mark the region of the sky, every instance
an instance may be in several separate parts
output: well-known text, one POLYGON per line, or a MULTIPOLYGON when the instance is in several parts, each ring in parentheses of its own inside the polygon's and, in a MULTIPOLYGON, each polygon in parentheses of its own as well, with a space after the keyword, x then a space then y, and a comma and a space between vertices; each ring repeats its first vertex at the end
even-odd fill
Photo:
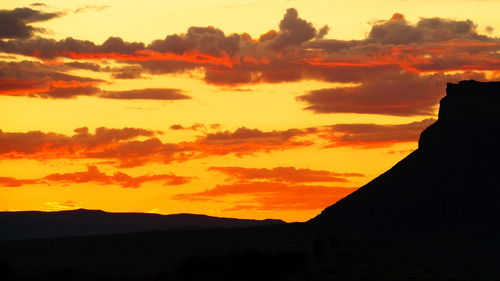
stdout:
POLYGON ((439 101, 445 94, 446 84, 471 79, 482 81, 500 80, 500 0, 456 0, 312 1, 292 0, 255 1, 245 0, 127 1, 49 1, 39 2, 12 0, 0 2, 0 211, 94 209, 116 212, 144 212, 164 214, 191 213, 223 217, 306 221, 385 171, 416 149, 420 132, 436 120, 439 101))

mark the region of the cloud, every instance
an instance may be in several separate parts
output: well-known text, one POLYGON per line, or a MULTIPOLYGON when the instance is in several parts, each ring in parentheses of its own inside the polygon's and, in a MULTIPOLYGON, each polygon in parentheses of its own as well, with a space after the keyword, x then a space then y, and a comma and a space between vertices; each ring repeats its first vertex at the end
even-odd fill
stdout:
POLYGON ((30 4, 30 6, 39 7, 47 7, 47 5, 43 3, 37 2, 35 3, 30 4))
POLYGON ((147 182, 156 181, 162 181, 164 185, 181 185, 189 182, 191 178, 178 176, 171 174, 145 175, 134 177, 121 172, 118 172, 112 175, 109 175, 98 170, 97 166, 88 166, 87 171, 70 173, 59 174, 59 173, 47 175, 43 179, 48 181, 50 183, 83 183, 94 182, 103 185, 119 185, 126 188, 136 188, 147 182))
POLYGON ((50 66, 46 66, 39 63, 26 61, 18 62, 0 62, 0 95, 15 96, 26 96, 48 98, 72 98, 81 95, 95 95, 100 91, 95 85, 104 81, 95 79, 66 74, 55 70, 50 66))
POLYGON ((28 24, 46 21, 63 15, 60 13, 46 13, 38 10, 34 10, 29 8, 17 8, 13 10, 0 10, 0 38, 25 39, 33 36, 33 34, 39 32, 43 32, 45 29, 34 27, 28 24))
POLYGON ((86 158, 102 159, 109 159, 118 161, 120 167, 132 167, 144 165, 152 162, 169 163, 173 161, 184 161, 194 156, 193 155, 189 148, 188 150, 181 145, 177 144, 163 143, 159 138, 150 138, 145 140, 133 140, 117 143, 119 144, 94 151, 88 151, 85 155, 86 158))
MULTIPOLYGON (((284 16, 279 25, 280 31, 271 40, 267 40, 267 45, 272 49, 277 50, 281 50, 288 47, 293 46, 298 46, 316 37, 317 32, 316 31, 312 24, 300 18, 296 9, 291 8, 286 11, 284 16)), ((322 33, 327 34, 323 28, 322 33)))
MULTIPOLYGON (((159 132, 144 129, 130 128, 117 129, 97 128, 94 134, 90 132, 87 127, 75 129, 75 134, 70 136, 54 133, 44 133, 40 131, 33 131, 24 133, 0 131, 0 159, 22 158, 43 160, 48 159, 106 159, 114 162, 121 167, 131 167, 138 166, 153 162, 168 163, 175 161, 184 161, 218 155, 226 155, 231 154, 239 156, 252 155, 258 152, 268 152, 312 145, 311 141, 300 140, 301 137, 311 135, 317 131, 313 128, 266 132, 255 129, 239 128, 233 132, 227 131, 212 133, 206 133, 195 140, 177 143, 164 143, 154 135, 159 132)), ((219 126, 209 126, 216 130, 219 126)))
POLYGON ((315 128, 303 129, 290 129, 283 131, 276 131, 266 132, 256 129, 250 129, 243 127, 241 127, 233 132, 227 131, 207 134, 201 141, 204 144, 221 145, 243 144, 251 142, 266 144, 279 144, 287 141, 297 136, 306 135, 315 132, 315 128))
POLYGON ((99 88, 92 86, 86 86, 82 87, 66 87, 60 88, 54 87, 42 92, 38 93, 31 94, 30 96, 38 97, 43 98, 51 98, 55 99, 62 98, 73 98, 77 96, 90 96, 95 95, 100 92, 99 88))
MULTIPOLYGON (((395 125, 359 124, 341 124, 311 128, 265 131, 242 127, 232 131, 223 131, 209 132, 221 128, 218 124, 205 125, 196 123, 187 128, 178 124, 170 126, 172 130, 192 130, 203 133, 194 140, 175 143, 165 143, 157 137, 161 132, 137 128, 127 128, 117 129, 101 127, 92 132, 86 127, 75 129, 73 135, 65 135, 51 132, 45 133, 40 131, 20 132, 4 132, 0 130, 0 159, 15 159, 20 158, 41 160, 54 159, 103 159, 122 167, 132 167, 144 165, 148 163, 170 163, 223 155, 247 156, 262 152, 266 153, 309 146, 313 145, 318 138, 326 140, 330 143, 327 147, 348 146, 365 148, 386 146, 401 142, 416 141, 420 131, 431 123, 433 119, 426 119, 419 122, 395 125)), ((274 169, 252 169, 221 167, 226 172, 234 177, 238 175, 248 180, 250 175, 261 175, 261 179, 291 181, 294 177, 306 179, 320 178, 330 181, 341 181, 346 177, 354 176, 354 174, 345 174, 288 167, 278 167, 274 169)))
POLYGON ((390 20, 379 23, 373 26, 368 36, 368 41, 386 44, 405 44, 427 42, 435 42, 452 40, 456 39, 463 40, 482 40, 492 40, 486 36, 477 34, 476 25, 470 20, 461 21, 438 18, 423 18, 418 21, 416 25, 412 25, 407 22, 402 14, 395 13, 390 20))
POLYGON ((67 70, 67 67, 97 71, 101 70, 100 66, 94 63, 78 62, 69 62, 62 65, 48 66, 39 63, 26 61, 19 62, 0 62, 0 66, 3 68, 0 72, 0 95, 17 96, 26 96, 44 98, 74 98, 78 96, 96 96, 101 98, 116 99, 136 99, 173 100, 190 99, 190 97, 182 93, 182 90, 170 88, 158 88, 138 89, 126 91, 103 91, 95 85, 104 82, 100 80, 82 77, 61 73, 60 71, 67 70))
POLYGON ((136 79, 143 78, 142 73, 145 71, 141 68, 139 67, 135 67, 131 66, 133 67, 125 67, 113 70, 112 77, 118 79, 136 79))
POLYGON ((330 30, 330 27, 327 25, 323 26, 322 28, 318 30, 317 34, 316 39, 322 39, 327 35, 330 30))
POLYGON ((88 70, 96 72, 101 70, 101 68, 98 64, 86 62, 82 62, 74 61, 72 62, 63 63, 65 64, 63 65, 68 66, 72 68, 88 70))
MULTIPOLYGON (((241 157, 248 155, 252 155, 258 152, 270 152, 274 150, 283 150, 312 145, 312 142, 298 139, 301 137, 315 133, 315 128, 305 129, 292 129, 284 131, 276 131, 266 132, 255 129, 248 129, 243 127, 233 131, 226 131, 211 133, 206 133, 193 141, 188 141, 177 143, 164 143, 157 138, 150 138, 146 140, 132 140, 92 153, 87 154, 88 158, 119 159, 121 167, 129 167, 141 165, 150 162, 159 162, 168 163, 174 161, 186 161, 192 159, 202 158, 219 155, 226 155, 231 154, 241 157)), ((195 124, 190 129, 197 129, 200 127, 195 124)), ((174 125, 174 130, 184 128, 174 125)))
MULTIPOLYGON (((433 122, 433 119, 425 119, 419 122, 395 125, 363 124, 340 124, 312 128, 264 131, 242 127, 232 131, 224 131, 208 132, 212 130, 219 130, 218 124, 209 125, 197 124, 187 127, 178 124, 170 126, 172 130, 193 130, 203 133, 194 140, 175 143, 165 143, 155 136, 161 133, 146 129, 132 128, 115 129, 102 127, 96 129, 94 134, 85 127, 76 129, 73 135, 66 135, 48 132, 35 131, 27 132, 4 132, 0 130, 0 159, 11 159, 20 158, 44 160, 49 159, 106 159, 121 167, 134 167, 154 162, 163 163, 179 162, 214 156, 231 155, 242 157, 262 152, 270 152, 310 146, 314 144, 318 137, 326 140, 330 143, 327 147, 348 146, 365 148, 387 146, 395 143, 416 141, 421 130, 433 122)), ((262 179, 273 180, 291 181, 294 177, 307 179, 320 178, 330 181, 341 181, 346 177, 355 175, 286 167, 278 167, 272 170, 229 167, 219 169, 234 177, 238 175, 247 180, 249 175, 261 175, 262 179)))
POLYGON ((204 124, 198 123, 196 123, 188 127, 185 127, 179 124, 175 124, 170 126, 170 129, 173 130, 191 130, 195 131, 202 130, 206 131, 208 129, 206 128, 214 129, 218 129, 220 126, 220 124, 211 124, 207 126, 204 124))
POLYGON ((191 178, 187 177, 177 176, 173 174, 144 175, 135 177, 129 175, 121 172, 117 172, 112 175, 109 175, 100 171, 96 166, 88 166, 86 171, 69 173, 59 173, 51 174, 39 179, 17 179, 9 177, 0 177, 0 186, 9 187, 17 187, 30 184, 69 184, 92 183, 96 183, 102 185, 118 185, 125 188, 137 188, 147 182, 162 181, 164 185, 180 185, 188 183, 191 178))
POLYGON ((363 177, 363 174, 355 173, 339 173, 323 170, 297 169, 294 167, 276 167, 271 169, 261 168, 226 167, 212 167, 208 170, 221 172, 227 175, 232 179, 239 181, 260 180, 264 180, 273 182, 296 183, 321 182, 348 182, 348 177, 363 177))
POLYGON ((102 149, 108 146, 113 146, 122 141, 129 140, 141 136, 153 136, 154 132, 150 130, 134 128, 112 129, 103 127, 97 128, 93 134, 89 132, 87 127, 75 129, 75 134, 71 136, 67 136, 55 133, 44 133, 40 131, 32 131, 24 133, 12 133, 0 131, 0 154, 4 156, 23 157, 30 158, 29 156, 65 157, 76 158, 81 157, 93 151, 102 149))
POLYGON ((146 89, 140 89, 125 91, 105 91, 98 96, 102 98, 113 99, 138 99, 161 100, 175 100, 188 99, 192 98, 186 95, 182 94, 182 90, 178 89, 168 88, 148 88, 146 89))
POLYGON ((239 183, 224 185, 217 185, 213 188, 202 192, 186 194, 179 194, 172 196, 172 199, 190 201, 216 201, 223 197, 236 195, 242 197, 234 206, 224 211, 255 210, 265 210, 269 211, 276 210, 311 210, 322 209, 336 202, 356 190, 353 188, 344 188, 320 186, 294 185, 272 182, 252 182, 250 183, 239 183))
POLYGON ((110 8, 110 6, 106 5, 99 5, 101 6, 93 5, 88 5, 75 9, 74 13, 78 13, 90 11, 94 11, 97 12, 110 8))
MULTIPOLYGON (((317 30, 310 23, 299 17, 297 10, 288 8, 276 31, 272 30, 255 40, 247 34, 226 34, 221 30, 214 27, 190 27, 186 33, 169 35, 164 39, 155 40, 149 44, 125 41, 117 37, 111 37, 100 45, 93 42, 68 38, 59 41, 41 38, 0 41, 0 51, 48 59, 60 57, 97 62, 115 60, 128 66, 121 69, 108 69, 116 79, 139 79, 145 72, 154 75, 182 73, 197 69, 204 72, 203 80, 209 84, 229 86, 257 83, 278 83, 311 79, 329 82, 361 83, 361 87, 353 91, 361 97, 374 85, 380 86, 383 101, 388 101, 387 97, 392 94, 396 103, 401 95, 393 90, 391 83, 378 83, 375 78, 381 75, 396 76, 401 84, 428 83, 427 74, 438 74, 446 77, 447 72, 468 71, 462 77, 469 79, 476 77, 485 78, 478 72, 485 71, 499 72, 500 60, 497 54, 500 49, 500 40, 478 33, 475 23, 469 20, 457 20, 438 18, 422 18, 416 23, 410 23, 400 14, 395 14, 391 19, 375 22, 365 40, 348 40, 322 39, 328 30, 327 26, 317 30)), ((431 114, 437 98, 426 99, 426 104, 414 109, 397 108, 397 104, 383 104, 379 111, 364 104, 352 99, 343 112, 359 112, 401 115, 431 114)), ((315 104, 308 107, 316 112, 337 112, 330 106, 315 104)), ((325 100, 325 95, 310 95, 309 99, 325 100)), ((442 88, 419 86, 423 89, 429 89, 435 94, 442 88)), ((332 90, 338 98, 343 90, 332 90)))
POLYGON ((159 52, 169 52, 177 54, 182 54, 192 50, 197 50, 202 53, 215 56, 230 55, 234 55, 238 53, 241 42, 245 38, 237 34, 226 36, 222 30, 210 26, 208 27, 190 27, 187 32, 187 33, 179 35, 176 34, 167 36, 164 40, 154 40, 148 47, 148 49, 159 52))
POLYGON ((76 202, 69 200, 68 201, 62 202, 53 201, 51 202, 45 202, 45 205, 51 209, 54 210, 69 210, 81 208, 76 202))
POLYGON ((238 156, 250 155, 260 151, 269 152, 273 150, 281 150, 304 146, 309 146, 313 144, 310 140, 302 140, 299 138, 316 133, 316 128, 298 129, 292 129, 281 131, 273 131, 267 132, 256 129, 250 129, 242 127, 232 131, 225 131, 207 134, 190 144, 186 143, 185 146, 198 151, 204 156, 234 154, 238 156))
POLYGON ((388 71, 376 76, 368 76, 362 80, 361 85, 353 87, 333 88, 314 90, 296 98, 308 104, 306 109, 318 113, 354 113, 379 114, 403 116, 426 115, 433 115, 437 104, 439 100, 443 95, 447 82, 453 82, 467 79, 486 80, 484 74, 476 73, 466 73, 449 75, 440 73, 428 75, 421 75, 409 72, 394 72, 388 71))
POLYGON ((99 45, 87 40, 80 40, 69 37, 60 41, 38 37, 25 40, 18 40, 0 41, 0 51, 47 59, 52 59, 58 57, 65 57, 77 59, 126 59, 127 55, 131 55, 140 50, 144 50, 144 44, 135 42, 126 42, 122 39, 118 37, 109 37, 106 41, 99 45))
POLYGON ((388 125, 374 124, 338 124, 330 126, 319 135, 332 143, 328 147, 350 146, 364 148, 372 148, 389 146, 396 143, 407 142, 416 142, 418 139, 422 130, 434 123, 435 119, 429 118, 417 122, 413 122, 405 124, 388 125))
POLYGON ((27 184, 35 184, 39 183, 39 180, 35 179, 18 179, 10 177, 0 177, 0 186, 5 187, 18 187, 27 184))

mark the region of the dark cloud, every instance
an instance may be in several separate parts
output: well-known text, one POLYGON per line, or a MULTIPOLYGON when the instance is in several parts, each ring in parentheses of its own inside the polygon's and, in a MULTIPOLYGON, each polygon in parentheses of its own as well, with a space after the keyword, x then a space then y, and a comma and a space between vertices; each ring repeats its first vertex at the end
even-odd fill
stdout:
MULTIPOLYGON (((275 37, 267 42, 268 46, 272 49, 276 50, 280 50, 292 46, 298 46, 305 42, 309 41, 315 37, 317 33, 315 29, 312 24, 300 18, 296 9, 291 8, 286 11, 284 16, 279 25, 280 31, 275 37)), ((326 34, 324 30, 321 32, 326 34)))
POLYGON ((299 136, 307 135, 315 132, 315 128, 305 129, 291 129, 284 131, 276 131, 266 132, 256 129, 249 129, 242 126, 233 132, 227 131, 207 134, 206 136, 201 139, 201 143, 213 145, 226 145, 243 144, 251 142, 265 144, 281 144, 292 139, 293 138, 299 136))
MULTIPOLYGON (((196 123, 190 126, 186 127, 185 127, 179 124, 175 124, 171 126, 170 127, 171 130, 191 130, 195 131, 202 130, 206 130, 207 128, 208 127, 203 124, 199 123, 196 123)), ((210 128, 214 128, 211 126, 217 125, 219 124, 213 124, 209 125, 210 128)))
POLYGON ((87 5, 76 9, 74 12, 74 13, 78 13, 90 11, 94 11, 96 12, 104 10, 110 8, 110 6, 104 5, 96 6, 98 5, 87 5))
POLYGON ((313 143, 308 140, 302 140, 301 137, 310 135, 316 132, 316 128, 298 129, 292 129, 280 131, 275 130, 267 132, 256 129, 250 129, 242 127, 234 131, 225 131, 207 134, 199 138, 195 141, 191 143, 184 143, 183 146, 189 150, 196 151, 199 157, 205 157, 213 155, 221 155, 234 154, 240 157, 246 155, 252 155, 258 152, 270 152, 276 150, 283 150, 312 145, 313 143))
POLYGON ((24 61, 19 62, 0 62, 0 95, 17 96, 26 96, 48 98, 72 98, 81 95, 95 95, 100 91, 95 85, 102 82, 101 80, 71 75, 55 71, 59 66, 47 66, 39 63, 24 61))
POLYGON ((413 122, 405 124, 386 125, 378 124, 338 124, 329 126, 327 130, 322 132, 320 136, 330 141, 331 143, 328 147, 350 146, 352 147, 371 148, 389 146, 396 143, 407 142, 416 142, 418 139, 422 130, 434 123, 435 119, 429 118, 417 122, 413 122))
POLYGON ((327 25, 324 26, 320 29, 318 30, 316 38, 319 39, 323 39, 328 33, 330 29, 331 28, 327 25))
POLYGON ((17 8, 13 10, 0 10, 0 38, 25 39, 31 37, 34 33, 39 32, 45 31, 41 28, 34 27, 28 24, 46 21, 62 15, 61 13, 46 13, 38 10, 34 10, 29 8, 17 8))
MULTIPOLYGON (((8 62, 0 61, 0 78, 11 78, 21 80, 35 80, 47 82, 62 81, 68 82, 72 81, 83 82, 103 82, 103 80, 77 76, 63 73, 58 71, 56 71, 58 66, 52 66, 30 61, 8 62)), ((72 65, 70 64, 71 67, 82 66, 82 64, 72 65)))
POLYGON ((75 61, 71 62, 68 62, 63 65, 68 66, 72 68, 88 70, 92 71, 97 72, 101 70, 101 68, 98 64, 86 62, 82 62, 75 61))
MULTIPOLYGON (((485 75, 475 72, 486 71, 493 72, 487 77, 498 77, 500 40, 477 33, 476 24, 469 20, 456 20, 437 18, 422 18, 415 24, 407 22, 402 14, 395 14, 391 19, 374 23, 366 39, 349 41, 320 39, 327 33, 327 27, 316 30, 312 24, 300 18, 296 9, 288 9, 280 23, 277 31, 272 30, 254 41, 248 34, 225 34, 222 30, 212 27, 190 27, 186 33, 170 35, 161 40, 156 40, 149 44, 127 42, 117 37, 111 37, 100 45, 93 42, 68 38, 59 41, 40 38, 4 40, 0 42, 0 51, 48 59, 64 57, 85 61, 80 65, 75 64, 67 66, 97 71, 98 67, 87 61, 115 60, 127 66, 120 68, 100 67, 101 71, 110 71, 115 79, 136 79, 147 73, 153 75, 182 73, 193 70, 202 70, 205 83, 232 87, 244 84, 289 82, 310 79, 331 82, 356 83, 357 87, 315 90, 298 98, 309 105, 307 109, 323 113, 347 112, 352 113, 370 113, 406 116, 415 115, 432 115, 446 82, 451 82, 461 79, 473 79, 486 80, 485 75), (460 74, 446 74, 451 72, 460 74)), ((44 82, 21 79, 18 86, 33 87, 32 91, 10 91, 8 95, 26 95, 59 98, 81 95, 97 95, 96 83, 65 85, 66 88, 75 88, 66 91, 59 86, 44 82)), ((14 87, 15 82, 8 80, 0 83, 14 87)))
POLYGON ((314 90, 305 95, 299 96, 298 100, 308 103, 309 105, 306 109, 311 110, 317 113, 361 113, 395 115, 405 116, 420 115, 433 115, 437 104, 444 92, 447 82, 452 82, 468 79, 485 80, 484 74, 474 73, 468 73, 449 75, 443 74, 421 75, 413 73, 412 72, 386 72, 374 77, 369 76, 363 80, 361 86, 314 90))
POLYGON ((52 87, 45 91, 37 93, 30 94, 29 96, 35 97, 46 98, 59 99, 64 98, 62 99, 74 98, 78 96, 90 96, 98 94, 101 90, 99 88, 92 86, 86 86, 84 87, 70 87, 66 88, 62 87, 52 87))
POLYGON ((142 61, 136 63, 151 74, 156 75, 181 73, 201 67, 196 63, 187 61, 177 60, 146 60, 142 61))
POLYGON ((0 41, 0 51, 38 57, 48 59, 58 57, 68 57, 76 59, 98 59, 102 58, 117 59, 126 59, 126 56, 120 56, 120 54, 125 55, 133 54, 137 51, 144 49, 144 44, 135 42, 126 42, 122 39, 118 37, 109 37, 103 44, 99 45, 87 40, 80 40, 69 37, 58 41, 53 39, 37 38, 22 40, 18 40, 0 41))
POLYGON ((471 20, 460 21, 438 18, 423 18, 415 25, 409 24, 401 14, 394 14, 390 20, 374 25, 368 36, 368 41, 386 44, 405 44, 427 42, 436 42, 456 39, 463 40, 490 40, 487 36, 479 35, 476 30, 476 26, 471 20))
POLYGON ((112 77, 118 79, 136 79, 143 78, 141 74, 145 71, 142 68, 138 67, 124 67, 126 68, 116 69, 118 70, 113 70, 112 77))
POLYGON ((115 99, 133 99, 166 100, 173 100, 190 99, 190 97, 184 94, 182 94, 182 90, 178 89, 168 88, 163 89, 159 88, 158 89, 152 88, 146 89, 140 89, 125 91, 105 91, 98 96, 102 98, 115 99))
POLYGON ((238 54, 241 43, 245 38, 237 34, 226 36, 222 30, 212 27, 190 27, 187 32, 187 33, 179 35, 169 35, 163 40, 154 40, 148 47, 148 49, 160 52, 171 52, 179 54, 182 54, 190 50, 196 50, 202 53, 216 56, 220 56, 225 54, 230 55, 234 55, 238 54))
POLYGON ((109 37, 102 45, 96 46, 94 50, 88 52, 103 53, 117 53, 132 54, 139 50, 144 49, 144 44, 136 42, 126 42, 122 39, 118 37, 109 37))
POLYGON ((208 170, 221 172, 238 181, 261 180, 265 180, 275 182, 300 183, 315 182, 348 182, 348 177, 363 177, 364 175, 357 173, 340 173, 323 170, 297 169, 294 167, 276 167, 271 169, 261 168, 226 167, 212 167, 208 170))
POLYGON ((205 73, 204 79, 206 83, 217 85, 229 85, 233 86, 241 84, 257 83, 261 78, 260 73, 244 69, 244 67, 235 67, 237 68, 225 69, 207 69, 205 73))

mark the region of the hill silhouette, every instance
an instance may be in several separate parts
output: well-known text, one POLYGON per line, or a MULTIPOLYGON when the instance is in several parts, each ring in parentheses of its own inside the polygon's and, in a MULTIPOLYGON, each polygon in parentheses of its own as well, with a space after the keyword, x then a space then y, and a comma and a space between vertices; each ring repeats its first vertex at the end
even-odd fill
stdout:
POLYGON ((440 101, 439 120, 422 132, 417 149, 389 170, 355 192, 326 209, 319 215, 306 223, 276 224, 248 227, 182 229, 148 232, 80 237, 0 241, 0 278, 11 280, 248 280, 500 280, 500 227, 498 223, 500 212, 499 196, 500 192, 500 82, 463 81, 457 84, 448 84, 446 96, 440 101))
POLYGON ((41 238, 66 237, 113 234, 154 231, 174 229, 218 227, 227 228, 256 226, 260 225, 281 224, 286 223, 280 220, 256 220, 212 217, 204 215, 186 214, 163 215, 157 214, 133 213, 111 213, 98 210, 91 210, 79 209, 75 210, 54 212, 22 211, 24 212, 0 212, 0 240, 28 239, 41 238))

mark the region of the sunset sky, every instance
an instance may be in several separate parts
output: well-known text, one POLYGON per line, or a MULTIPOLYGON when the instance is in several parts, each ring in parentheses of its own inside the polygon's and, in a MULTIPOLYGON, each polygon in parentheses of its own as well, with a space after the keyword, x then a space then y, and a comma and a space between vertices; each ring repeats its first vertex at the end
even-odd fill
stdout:
POLYGON ((416 148, 420 131, 435 121, 439 100, 445 93, 446 83, 472 79, 481 81, 500 80, 500 0, 385 0, 381 1, 241 0, 44 1, 40 2, 11 0, 0 2, 0 211, 94 209, 116 212, 193 213, 224 217, 305 221, 388 169, 416 148))

